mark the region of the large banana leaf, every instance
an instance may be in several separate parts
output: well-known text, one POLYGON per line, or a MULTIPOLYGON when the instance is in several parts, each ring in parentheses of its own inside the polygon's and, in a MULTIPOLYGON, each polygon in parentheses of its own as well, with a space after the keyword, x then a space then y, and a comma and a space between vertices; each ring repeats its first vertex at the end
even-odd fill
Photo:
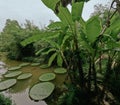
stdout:
POLYGON ((21 42, 22 46, 25 46, 29 44, 43 39, 48 38, 53 38, 55 35, 55 38, 58 34, 58 32, 54 32, 50 31, 47 32, 47 31, 43 32, 39 33, 41 34, 35 35, 33 36, 28 38, 21 42))
POLYGON ((48 66, 51 66, 53 61, 54 61, 57 55, 56 51, 52 56, 51 54, 51 58, 50 56, 48 63, 48 66))
POLYGON ((65 28, 65 26, 63 22, 54 22, 50 24, 47 26, 51 29, 54 29, 55 31, 60 30, 65 28))
POLYGON ((47 43, 49 43, 52 47, 59 48, 60 47, 59 44, 54 41, 52 40, 54 39, 50 39, 44 38, 42 39, 40 39, 47 43))
POLYGON ((70 42, 72 37, 71 34, 66 34, 63 39, 61 44, 61 48, 65 47, 66 43, 69 44, 69 42, 70 42))
POLYGON ((60 54, 58 54, 57 57, 57 65, 61 67, 62 67, 63 61, 63 60, 60 54))
POLYGON ((111 19, 110 23, 110 27, 108 28, 107 29, 105 33, 108 34, 109 34, 114 38, 118 37, 117 36, 120 32, 120 16, 118 15, 113 15, 115 16, 111 19))
POLYGON ((98 17, 95 16, 91 18, 86 22, 86 34, 88 39, 92 44, 94 42, 99 35, 101 31, 101 25, 100 21, 98 17))
POLYGON ((69 10, 67 10, 69 9, 61 6, 59 6, 59 13, 57 15, 61 21, 62 22, 65 24, 63 25, 70 26, 72 25, 72 16, 69 10))
POLYGON ((73 3, 72 6, 72 20, 75 21, 77 21, 75 20, 79 21, 82 14, 82 13, 84 2, 75 2, 77 3, 73 3))
POLYGON ((51 52, 55 52, 57 50, 55 48, 51 48, 49 49, 45 52, 41 53, 44 55, 47 55, 51 52))
POLYGON ((43 52, 48 51, 49 47, 47 48, 43 48, 39 50, 34 54, 38 55, 41 55, 43 52))
POLYGON ((56 4, 61 0, 41 0, 46 6, 54 11, 55 10, 56 4))

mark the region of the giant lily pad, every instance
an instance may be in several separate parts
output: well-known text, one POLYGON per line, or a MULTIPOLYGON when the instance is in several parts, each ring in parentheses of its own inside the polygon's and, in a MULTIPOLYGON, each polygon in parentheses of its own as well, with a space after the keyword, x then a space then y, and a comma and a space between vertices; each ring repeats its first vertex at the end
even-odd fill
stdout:
POLYGON ((11 87, 16 84, 17 80, 15 79, 8 79, 10 80, 1 81, 0 84, 0 91, 2 91, 7 89, 11 87))
POLYGON ((15 66, 17 67, 12 67, 7 70, 12 71, 17 70, 22 68, 19 66, 15 66))
POLYGON ((27 66, 31 63, 23 63, 18 66, 22 67, 27 66))
POLYGON ((30 73, 25 73, 20 75, 16 78, 19 80, 21 80, 26 79, 31 77, 33 75, 30 73))
POLYGON ((57 74, 63 74, 67 72, 68 71, 64 68, 57 68, 53 71, 57 74))
POLYGON ((45 69, 49 67, 48 64, 44 64, 40 65, 40 68, 45 69))
POLYGON ((39 63, 32 63, 31 66, 39 66, 41 64, 39 63))
POLYGON ((40 81, 49 81, 55 79, 56 75, 53 73, 46 73, 42 74, 39 78, 40 81))
POLYGON ((37 101, 40 100, 44 99, 50 96, 52 93, 55 87, 55 85, 53 83, 49 82, 41 82, 43 83, 39 83, 35 85, 30 89, 29 94, 30 98, 37 101))
POLYGON ((6 78, 15 77, 21 74, 23 72, 21 71, 15 71, 4 75, 6 78))

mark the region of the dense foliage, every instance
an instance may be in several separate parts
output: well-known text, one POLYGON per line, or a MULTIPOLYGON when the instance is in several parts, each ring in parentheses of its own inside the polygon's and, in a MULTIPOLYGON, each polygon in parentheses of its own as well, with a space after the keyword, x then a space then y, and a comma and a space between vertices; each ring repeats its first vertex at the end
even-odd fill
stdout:
POLYGON ((29 38, 22 42, 22 45, 26 45, 35 41, 41 40, 46 42, 49 43, 49 47, 43 49, 38 51, 37 54, 49 55, 48 58, 48 66, 52 66, 52 63, 56 62, 58 66, 64 66, 67 68, 68 76, 71 81, 71 83, 66 83, 65 81, 65 84, 67 91, 63 93, 61 97, 59 98, 60 100, 58 104, 63 105, 72 105, 76 104, 78 105, 80 104, 85 105, 89 104, 90 105, 102 105, 106 103, 117 105, 117 101, 119 103, 120 100, 116 100, 118 99, 114 97, 116 96, 113 92, 117 91, 119 96, 119 88, 118 90, 115 89, 119 87, 119 85, 114 85, 115 86, 111 85, 116 82, 118 84, 119 84, 119 78, 120 74, 114 75, 118 71, 119 65, 118 58, 119 60, 120 54, 119 56, 120 51, 119 46, 120 46, 120 42, 118 38, 119 37, 120 29, 119 24, 120 26, 120 18, 118 14, 114 11, 112 10, 112 13, 108 13, 108 17, 102 25, 101 22, 103 22, 98 15, 92 16, 88 21, 84 21, 81 16, 84 3, 85 2, 72 2, 72 8, 71 12, 58 0, 54 0, 54 3, 49 0, 42 0, 43 2, 46 6, 54 11, 61 21, 57 22, 54 22, 49 25, 47 30, 42 33, 44 35, 42 38, 38 35, 37 37, 35 36, 29 38), (58 10, 56 13, 56 5, 58 10))
POLYGON ((31 21, 26 20, 26 25, 25 23, 24 27, 20 26, 18 22, 16 20, 12 20, 8 19, 6 22, 6 24, 2 32, 0 37, 1 37, 0 43, 2 43, 1 46, 0 51, 5 52, 7 52, 8 58, 18 60, 23 60, 28 57, 31 58, 29 57, 34 57, 35 55, 35 49, 37 49, 36 45, 35 45, 32 43, 24 47, 20 44, 20 42, 29 37, 37 34, 41 32, 40 31, 35 25, 30 22, 31 21))
POLYGON ((0 94, 0 105, 13 105, 11 99, 7 97, 6 97, 2 94, 0 94))
MULTIPOLYGON (((116 0, 112 3, 109 10, 104 12, 105 16, 101 18, 98 14, 95 14, 86 21, 82 18, 82 12, 84 5, 84 1, 82 0, 75 1, 69 0, 42 0, 43 3, 56 14, 60 21, 56 22, 51 22, 46 29, 40 31, 36 31, 36 28, 26 28, 21 31, 21 27, 15 22, 14 32, 11 32, 12 29, 8 30, 5 28, 2 34, 6 35, 11 33, 10 38, 13 41, 7 46, 11 45, 10 49, 15 45, 17 49, 18 53, 17 54, 23 52, 23 53, 18 55, 23 55, 27 53, 26 51, 27 47, 31 49, 27 52, 32 52, 38 56, 44 57, 48 67, 54 64, 60 67, 65 67, 67 70, 67 76, 63 86, 60 92, 59 96, 55 102, 55 104, 62 105, 103 105, 107 104, 112 105, 120 105, 120 88, 119 90, 120 82, 120 74, 119 70, 120 64, 120 19, 118 3, 116 6, 117 8, 112 9, 114 2, 120 2, 116 0), (66 7, 68 3, 71 3, 71 11, 66 7), (26 48, 21 50, 17 48, 26 48), (20 35, 24 35, 21 38, 20 35), (34 48, 34 45, 38 46, 34 48), (19 37, 17 40, 17 35, 19 37)), ((9 52, 14 50, 6 50, 9 52)), ((6 27, 10 25, 7 23, 6 27)), ((28 55, 31 56, 32 54, 28 55)))

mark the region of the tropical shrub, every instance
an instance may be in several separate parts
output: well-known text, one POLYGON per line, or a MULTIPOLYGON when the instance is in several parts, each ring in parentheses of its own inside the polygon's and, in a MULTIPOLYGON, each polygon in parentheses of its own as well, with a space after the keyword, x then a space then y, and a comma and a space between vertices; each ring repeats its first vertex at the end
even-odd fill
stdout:
MULTIPOLYGON (((117 41, 120 30, 119 24, 120 22, 119 16, 116 12, 116 10, 111 12, 114 12, 108 16, 104 25, 101 24, 101 19, 97 16, 92 16, 89 20, 85 21, 84 21, 82 17, 82 13, 84 2, 72 2, 72 9, 71 11, 66 7, 58 0, 54 0, 54 3, 49 0, 42 0, 43 3, 49 8, 54 11, 59 18, 61 20, 58 22, 54 22, 50 24, 46 30, 39 35, 37 36, 33 36, 23 41, 22 44, 24 46, 26 45, 40 40, 49 43, 49 45, 47 48, 41 49, 36 53, 39 54, 47 55, 48 59, 48 66, 50 66, 55 62, 57 62, 57 65, 62 67, 63 66, 67 68, 67 72, 69 80, 71 81, 72 87, 82 94, 84 97, 84 95, 88 97, 89 97, 88 103, 92 105, 94 104, 96 105, 100 105, 104 103, 105 100, 106 102, 105 95, 111 102, 111 99, 113 103, 113 101, 106 92, 107 91, 109 90, 107 84, 110 78, 111 78, 110 74, 115 66, 114 63, 118 63, 117 62, 119 51, 120 42, 119 40, 117 41), (102 79, 101 77, 100 75, 102 75, 102 79), (98 80, 100 77, 100 81, 98 80)), ((77 102, 76 99, 77 97, 78 103, 76 104, 80 104, 79 101, 83 98, 79 99, 78 100, 78 96, 76 91, 71 92, 71 90, 68 85, 67 93, 63 92, 65 95, 65 103, 63 104, 70 105, 66 103, 66 97, 69 95, 71 101, 67 101, 72 103, 77 102)), ((86 105, 85 100, 82 105, 86 105)), ((116 105, 116 103, 113 104, 116 105)), ((111 6, 112 7, 113 3, 111 6)))
POLYGON ((10 98, 6 97, 2 94, 0 94, 0 105, 13 105, 12 102, 12 100, 10 98))

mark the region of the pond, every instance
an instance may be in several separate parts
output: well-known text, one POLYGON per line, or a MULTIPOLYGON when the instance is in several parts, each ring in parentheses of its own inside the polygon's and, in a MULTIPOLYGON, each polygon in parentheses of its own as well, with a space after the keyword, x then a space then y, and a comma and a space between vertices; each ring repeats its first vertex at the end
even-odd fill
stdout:
MULTIPOLYGON (((27 65, 29 66, 22 67, 20 70, 25 73, 26 72, 30 72, 32 75, 32 77, 28 79, 24 80, 21 80, 17 81, 17 84, 8 90, 3 92, 12 98, 11 99, 17 104, 15 105, 47 105, 45 101, 41 101, 37 102, 34 101, 29 98, 29 93, 28 95, 30 87, 34 85, 35 83, 39 82, 39 79, 38 79, 40 75, 44 73, 53 72, 54 68, 42 69, 41 70, 40 66, 35 66, 27 65)), ((11 67, 17 66, 23 63, 24 62, 22 62, 11 60, 6 59, 3 55, 3 57, 1 57, 0 62, 0 78, 2 78, 2 76, 6 71, 7 73, 7 69, 11 67)), ((53 81, 55 85, 61 85, 63 83, 65 76, 66 75, 57 75, 57 78, 53 81)))

